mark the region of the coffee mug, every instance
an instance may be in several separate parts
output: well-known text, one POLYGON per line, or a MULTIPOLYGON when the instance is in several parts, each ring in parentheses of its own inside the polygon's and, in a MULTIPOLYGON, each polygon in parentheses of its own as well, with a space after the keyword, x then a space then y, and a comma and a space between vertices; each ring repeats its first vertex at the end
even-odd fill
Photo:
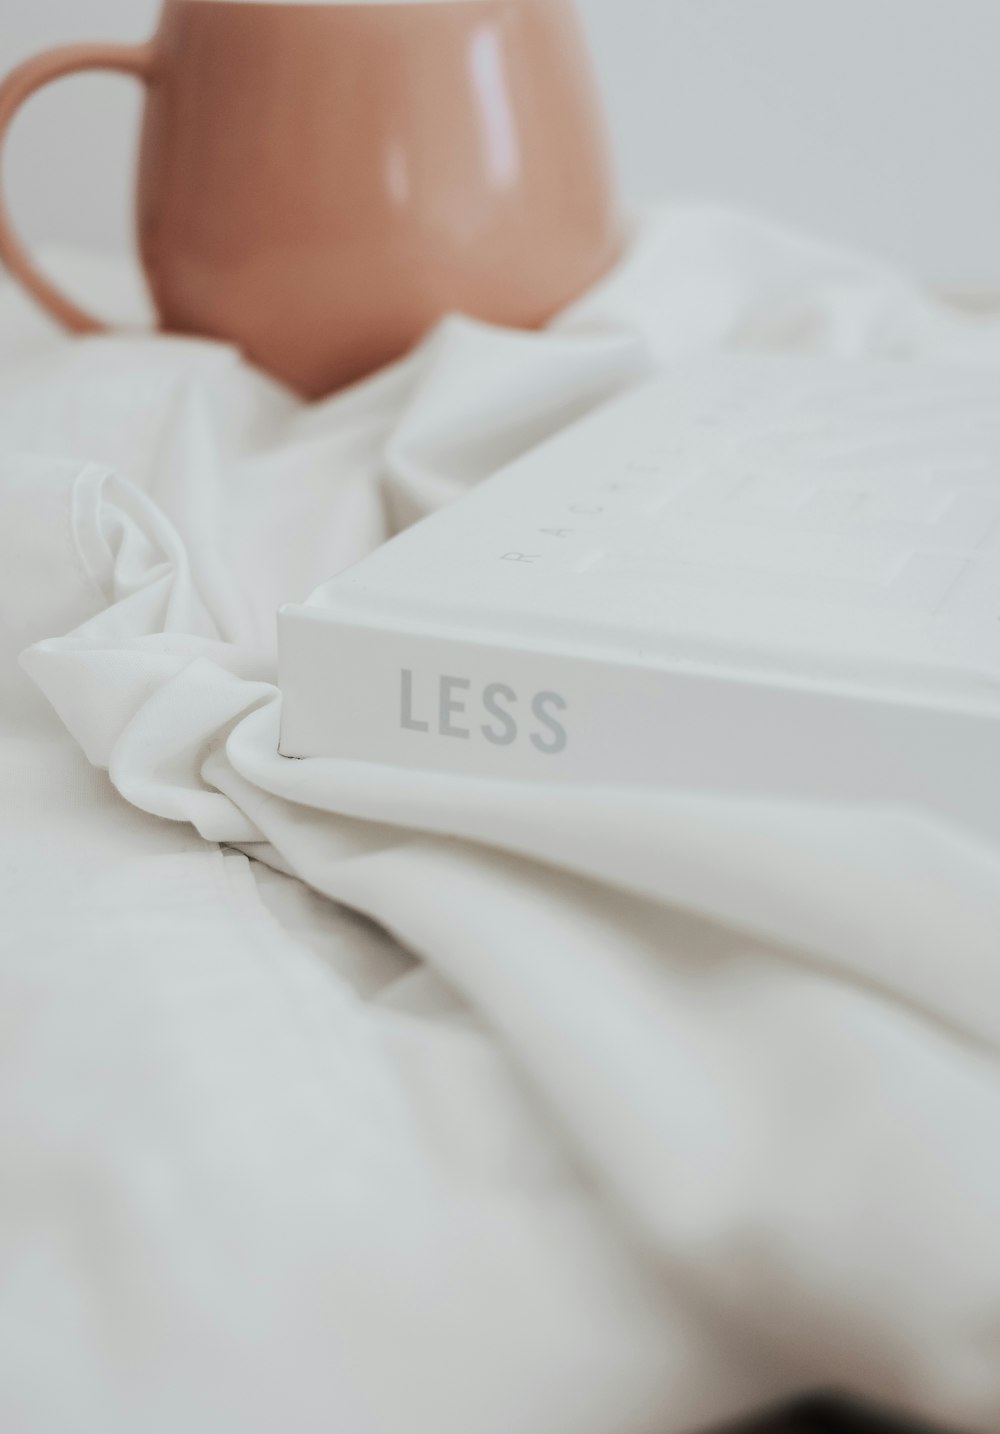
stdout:
MULTIPOLYGON (((457 310, 496 323, 527 328, 539 326, 611 267, 619 248, 619 227, 600 108, 579 23, 570 0, 166 0, 159 31, 148 44, 69 46, 27 61, 0 86, 0 143, 19 106, 38 88, 66 74, 98 68, 133 75, 147 87, 137 189, 138 240, 145 272, 163 330, 212 337, 239 344, 249 359, 310 398, 328 393, 401 355, 444 313, 457 310)), ((36 268, 0 206, 0 260, 64 326, 80 334, 106 327, 58 291, 36 268)))

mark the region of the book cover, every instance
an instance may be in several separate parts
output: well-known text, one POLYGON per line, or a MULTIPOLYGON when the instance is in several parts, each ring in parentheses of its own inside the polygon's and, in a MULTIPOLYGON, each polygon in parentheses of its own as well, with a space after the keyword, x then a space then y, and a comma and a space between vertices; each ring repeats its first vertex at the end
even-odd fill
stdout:
POLYGON ((994 831, 1000 825, 1000 377, 986 370, 803 359, 735 357, 694 362, 619 398, 485 482, 460 502, 417 525, 279 616, 279 642, 283 711, 281 751, 289 757, 327 756, 520 781, 656 784, 797 798, 921 803, 994 831))

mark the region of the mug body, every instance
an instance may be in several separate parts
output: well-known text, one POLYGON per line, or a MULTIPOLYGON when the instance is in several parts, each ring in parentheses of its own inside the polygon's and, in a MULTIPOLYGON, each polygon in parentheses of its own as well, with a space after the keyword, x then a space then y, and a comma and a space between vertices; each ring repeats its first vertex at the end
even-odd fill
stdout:
POLYGON ((139 173, 139 236, 143 262, 164 328, 236 341, 249 358, 307 396, 319 397, 401 355, 443 313, 457 309, 490 321, 524 328, 540 325, 606 271, 618 253, 619 231, 601 113, 572 0, 434 0, 345 4, 329 0, 168 0, 155 46, 139 173))

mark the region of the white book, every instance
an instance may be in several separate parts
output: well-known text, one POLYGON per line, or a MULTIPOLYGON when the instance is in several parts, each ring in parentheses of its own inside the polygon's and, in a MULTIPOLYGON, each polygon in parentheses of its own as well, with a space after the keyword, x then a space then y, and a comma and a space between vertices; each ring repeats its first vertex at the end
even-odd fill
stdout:
POLYGON ((688 364, 598 410, 280 614, 281 752, 290 757, 332 757, 528 782, 640 785, 797 799, 916 804, 1000 835, 1000 375, 987 370, 801 359, 733 357, 688 364))

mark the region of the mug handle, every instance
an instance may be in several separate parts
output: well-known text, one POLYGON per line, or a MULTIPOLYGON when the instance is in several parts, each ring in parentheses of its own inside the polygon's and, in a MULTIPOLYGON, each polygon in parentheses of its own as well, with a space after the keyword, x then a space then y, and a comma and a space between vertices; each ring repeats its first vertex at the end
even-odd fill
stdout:
MULTIPOLYGON (((134 76, 147 85, 152 74, 153 44, 115 45, 111 44, 71 45, 51 50, 21 64, 0 85, 0 163, 2 159, 2 148, 15 115, 30 96, 50 82, 71 74, 88 70, 110 71, 134 76)), ((63 295, 41 274, 15 232, 0 193, 0 260, 10 272, 58 322, 72 332, 79 334, 107 332, 109 327, 63 295)))

